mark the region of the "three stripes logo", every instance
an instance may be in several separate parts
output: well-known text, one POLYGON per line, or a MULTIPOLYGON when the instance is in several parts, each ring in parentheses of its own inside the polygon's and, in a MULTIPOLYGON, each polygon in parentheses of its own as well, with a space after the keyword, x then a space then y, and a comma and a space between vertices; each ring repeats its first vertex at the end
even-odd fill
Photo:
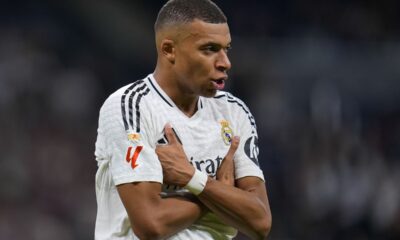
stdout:
POLYGON ((126 89, 124 93, 121 98, 121 109, 125 130, 127 131, 130 129, 135 129, 134 132, 139 133, 140 131, 140 103, 143 97, 147 95, 150 91, 146 84, 143 80, 138 80, 126 89), (135 117, 133 116, 135 112, 135 117), (134 124, 135 121, 135 126, 134 124))
MULTIPOLYGON (((128 140, 134 143, 140 142, 140 103, 143 97, 147 95, 150 91, 146 84, 143 80, 139 80, 130 85, 125 91, 121 98, 121 110, 124 126, 126 131, 128 135, 128 140)), ((135 147, 130 146, 127 151, 125 160, 131 165, 132 169, 134 169, 138 166, 137 161, 143 146, 139 145, 135 147)))

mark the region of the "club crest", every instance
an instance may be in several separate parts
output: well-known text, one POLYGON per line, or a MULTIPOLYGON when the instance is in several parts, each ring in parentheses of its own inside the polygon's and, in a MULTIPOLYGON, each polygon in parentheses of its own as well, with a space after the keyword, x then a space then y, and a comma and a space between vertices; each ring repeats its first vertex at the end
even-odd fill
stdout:
POLYGON ((233 134, 233 132, 229 125, 229 122, 226 120, 222 120, 220 121, 221 127, 221 135, 223 140, 226 145, 230 145, 232 140, 233 134))

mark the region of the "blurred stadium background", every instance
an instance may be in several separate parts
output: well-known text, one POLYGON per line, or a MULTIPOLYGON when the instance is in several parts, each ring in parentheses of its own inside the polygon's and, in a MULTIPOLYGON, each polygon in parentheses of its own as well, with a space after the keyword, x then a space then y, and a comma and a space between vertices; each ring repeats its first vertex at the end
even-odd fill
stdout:
MULTIPOLYGON (((270 239, 336 239, 367 240, 400 239, 400 5, 397 0, 307 0, 225 1, 216 1, 228 17, 233 39, 231 58, 233 64, 227 89, 247 102, 257 121, 260 141, 260 162, 266 176, 273 218, 273 227, 270 239)), ((125 0, 104 1, 84 0, 49 1, 5 0, 0 5, 0 239, 75 240, 93 239, 93 233, 96 208, 94 189, 95 162, 93 154, 99 108, 107 96, 118 88, 152 72, 156 59, 152 26, 158 11, 165 1, 125 0)))

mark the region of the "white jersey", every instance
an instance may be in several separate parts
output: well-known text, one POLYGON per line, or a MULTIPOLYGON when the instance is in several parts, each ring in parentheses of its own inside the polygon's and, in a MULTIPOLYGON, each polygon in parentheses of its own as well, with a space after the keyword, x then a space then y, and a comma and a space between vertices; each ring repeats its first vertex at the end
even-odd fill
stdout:
MULTIPOLYGON (((116 189, 117 185, 125 183, 146 181, 163 183, 163 175, 161 165, 155 151, 156 145, 166 143, 163 131, 166 123, 170 123, 182 144, 188 159, 193 166, 213 177, 227 152, 233 135, 240 136, 241 140, 234 158, 236 179, 248 176, 255 176, 264 180, 264 176, 258 165, 258 142, 255 121, 246 105, 240 100, 226 92, 220 91, 212 98, 200 97, 198 101, 198 110, 191 118, 182 113, 150 74, 146 79, 137 81, 116 91, 106 100, 100 111, 98 134, 95 153, 98 164, 98 170, 96 176, 96 193, 98 208, 95 232, 95 240, 112 239, 138 239, 134 234, 131 228, 129 218, 116 189)), ((207 213, 190 227, 169 238, 175 240, 204 239, 231 239, 236 235, 237 230, 220 222, 217 216, 212 213, 207 213)), ((163 185, 163 193, 167 195, 181 190, 174 186, 163 185)))

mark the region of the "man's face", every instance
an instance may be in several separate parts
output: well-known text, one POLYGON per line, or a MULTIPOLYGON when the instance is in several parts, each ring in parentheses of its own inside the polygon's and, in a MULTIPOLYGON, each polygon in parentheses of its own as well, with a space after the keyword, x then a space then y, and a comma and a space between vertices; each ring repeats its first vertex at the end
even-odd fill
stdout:
POLYGON ((215 96, 217 90, 222 90, 227 79, 227 71, 232 67, 228 57, 227 52, 230 47, 231 39, 228 25, 226 23, 218 24, 207 23, 199 20, 196 20, 184 26, 177 43, 175 47, 175 57, 174 72, 177 77, 178 85, 185 94, 198 95, 206 97, 211 97, 215 96))

